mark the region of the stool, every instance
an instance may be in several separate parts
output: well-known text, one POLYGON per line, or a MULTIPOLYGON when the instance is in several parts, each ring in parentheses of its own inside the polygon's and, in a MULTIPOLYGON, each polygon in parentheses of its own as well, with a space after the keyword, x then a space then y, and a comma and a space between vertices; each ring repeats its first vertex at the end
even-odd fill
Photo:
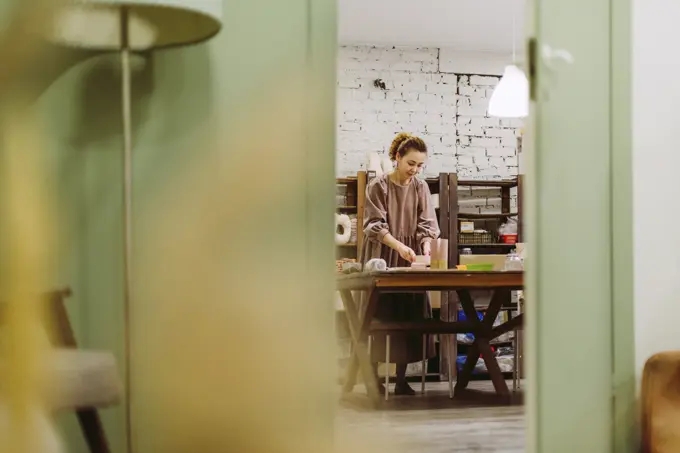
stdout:
MULTIPOLYGON (((49 363, 49 379, 44 390, 47 407, 51 410, 74 410, 89 449, 90 453, 111 453, 104 431, 102 423, 96 407, 105 407, 119 402, 122 391, 117 369, 115 357, 110 352, 78 351, 74 333, 67 314, 64 299, 72 294, 69 288, 48 293, 43 297, 49 306, 47 311, 54 328, 49 330, 51 343, 55 347, 48 356, 49 363)), ((0 303, 0 316, 2 307, 0 303)))

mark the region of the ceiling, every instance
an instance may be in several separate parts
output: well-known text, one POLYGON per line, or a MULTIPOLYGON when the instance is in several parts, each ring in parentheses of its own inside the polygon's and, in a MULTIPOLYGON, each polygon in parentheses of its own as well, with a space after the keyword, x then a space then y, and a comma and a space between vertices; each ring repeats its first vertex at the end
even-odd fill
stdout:
POLYGON ((448 47, 469 51, 512 52, 513 12, 516 19, 516 43, 518 53, 523 49, 524 14, 525 0, 339 0, 339 39, 341 44, 359 44, 448 47))

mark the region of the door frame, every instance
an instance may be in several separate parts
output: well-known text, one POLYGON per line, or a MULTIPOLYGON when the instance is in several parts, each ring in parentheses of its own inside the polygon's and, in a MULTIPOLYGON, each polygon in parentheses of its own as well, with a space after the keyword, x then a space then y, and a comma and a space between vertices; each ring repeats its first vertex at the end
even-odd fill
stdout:
POLYGON ((527 451, 559 453, 585 448, 589 452, 633 452, 637 444, 634 327, 631 96, 631 0, 598 0, 567 2, 556 0, 532 0, 528 8, 528 35, 536 38, 539 51, 545 43, 575 51, 575 65, 582 64, 581 68, 548 67, 540 56, 535 57, 537 102, 528 124, 527 157, 527 208, 529 246, 527 295, 528 299, 527 344, 528 391, 527 408, 528 420, 527 451), (560 134, 560 129, 553 127, 557 116, 565 114, 589 116, 602 127, 598 130, 571 130, 576 135, 582 132, 581 142, 588 150, 575 149, 573 155, 585 165, 592 157, 606 182, 605 187, 592 168, 586 168, 573 181, 593 192, 556 187, 555 181, 558 165, 575 168, 563 153, 574 150, 561 148, 559 142, 545 134, 560 134), (585 247, 577 254, 564 248, 579 246, 548 242, 569 222, 564 218, 579 213, 578 202, 591 203, 583 212, 595 213, 592 207, 599 204, 605 211, 581 221, 591 222, 594 233, 584 240, 585 247), (557 272, 591 266, 590 275, 601 276, 600 282, 591 277, 583 289, 586 293, 567 308, 559 309, 559 301, 565 302, 564 291, 569 285, 557 272), (568 77, 582 78, 586 70, 590 70, 600 90, 591 98, 579 109, 560 88, 558 78, 562 77, 563 87, 569 85, 568 77), (574 329, 574 342, 565 335, 564 323, 571 319, 591 316, 596 312, 601 319, 586 321, 584 331, 574 329), (590 343, 594 347, 581 350, 582 357, 571 351, 561 360, 555 359, 547 348, 586 347, 590 343), (549 107, 550 103, 564 102, 564 110, 549 107), (565 207, 562 212, 549 205, 562 202, 565 207), (550 253, 564 254, 561 264, 550 253), (585 10, 591 15, 583 20, 577 19, 585 10), (578 34, 572 33, 577 20, 581 28, 578 34), (545 95, 552 90, 557 91, 550 101, 545 95), (585 141, 593 131, 595 137, 592 143, 585 141), (582 373, 580 378, 569 377, 569 373, 582 373), (546 200, 551 194, 558 194, 555 200, 546 200), (583 394, 592 397, 584 402, 583 394))
POLYGON ((638 450, 637 405, 637 389, 635 369, 634 295, 633 208, 632 102, 632 0, 610 0, 611 8, 611 110, 611 143, 612 244, 612 266, 613 272, 612 293, 613 399, 613 443, 615 452, 633 452, 638 450))

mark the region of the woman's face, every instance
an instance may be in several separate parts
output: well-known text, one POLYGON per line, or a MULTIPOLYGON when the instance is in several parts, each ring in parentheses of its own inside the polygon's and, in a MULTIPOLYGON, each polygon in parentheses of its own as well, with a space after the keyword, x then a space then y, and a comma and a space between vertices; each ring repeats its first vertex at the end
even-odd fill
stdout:
POLYGON ((403 177, 413 177, 422 171, 424 166, 427 155, 426 153, 411 149, 410 149, 402 156, 397 155, 397 170, 403 177))

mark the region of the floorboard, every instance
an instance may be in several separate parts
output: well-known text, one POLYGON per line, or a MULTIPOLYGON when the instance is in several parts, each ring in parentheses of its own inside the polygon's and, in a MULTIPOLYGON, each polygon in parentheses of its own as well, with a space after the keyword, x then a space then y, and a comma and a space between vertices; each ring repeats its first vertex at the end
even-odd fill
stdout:
MULTIPOLYGON (((392 397, 380 411, 372 410, 360 405, 343 403, 339 409, 336 424, 337 443, 341 452, 372 452, 410 453, 415 451, 425 453, 475 452, 512 453, 526 451, 523 399, 520 391, 509 400, 500 400, 492 396, 492 384, 488 381, 472 381, 470 385, 471 393, 466 398, 450 400, 448 396, 448 386, 447 382, 427 383, 426 394, 408 397, 392 397)), ((420 386, 412 385, 419 391, 420 386)))

